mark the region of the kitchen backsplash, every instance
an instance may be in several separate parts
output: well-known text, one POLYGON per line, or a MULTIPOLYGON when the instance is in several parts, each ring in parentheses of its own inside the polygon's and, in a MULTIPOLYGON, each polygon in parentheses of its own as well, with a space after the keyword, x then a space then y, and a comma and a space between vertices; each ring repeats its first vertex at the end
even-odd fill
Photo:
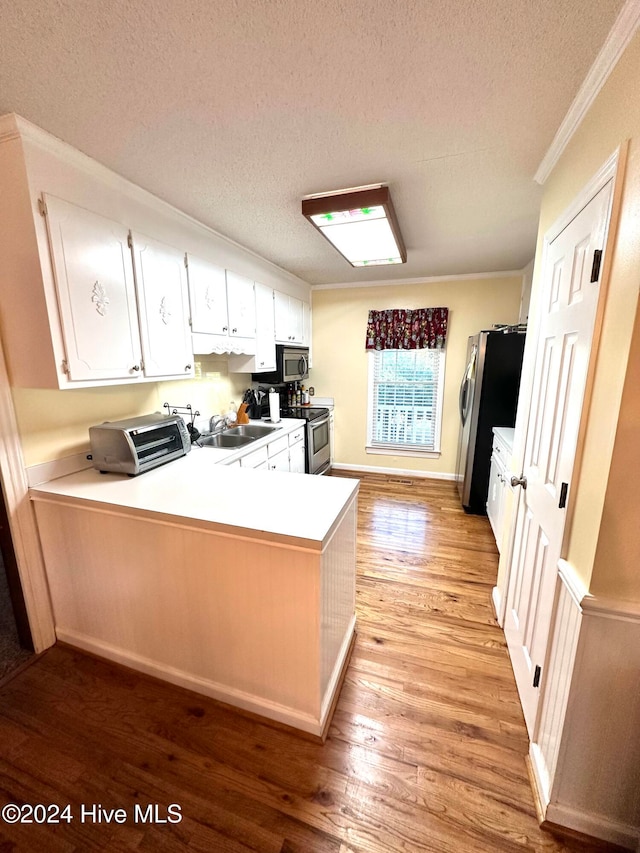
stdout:
POLYGON ((12 392, 24 456, 24 465, 28 466, 63 458, 89 449, 88 428, 106 420, 115 420, 162 410, 163 402, 181 406, 188 403, 206 415, 228 410, 229 402, 240 404, 244 391, 250 384, 250 375, 228 373, 227 356, 200 356, 196 362, 197 379, 141 384, 134 387, 120 385, 96 388, 58 391, 54 390, 13 388, 12 392))

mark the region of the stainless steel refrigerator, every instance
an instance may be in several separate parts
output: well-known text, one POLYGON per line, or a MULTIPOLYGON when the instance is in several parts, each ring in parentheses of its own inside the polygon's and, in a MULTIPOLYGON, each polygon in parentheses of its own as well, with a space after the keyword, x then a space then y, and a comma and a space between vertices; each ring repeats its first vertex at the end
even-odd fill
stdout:
POLYGON ((492 431, 494 426, 514 427, 521 372, 525 335, 523 331, 515 331, 510 328, 506 331, 498 330, 482 331, 468 339, 467 363, 461 383, 459 399, 460 425, 456 477, 462 504, 467 513, 486 514, 486 507, 493 436, 492 431))

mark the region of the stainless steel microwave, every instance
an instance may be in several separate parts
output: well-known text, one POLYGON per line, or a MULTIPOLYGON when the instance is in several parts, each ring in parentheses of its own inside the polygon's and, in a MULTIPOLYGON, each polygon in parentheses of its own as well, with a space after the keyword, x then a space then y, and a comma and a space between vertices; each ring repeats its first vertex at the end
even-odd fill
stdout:
POLYGON ((300 381, 308 378, 309 364, 309 347, 276 344, 276 371, 268 373, 258 373, 252 374, 252 379, 261 383, 278 384, 300 381))
POLYGON ((90 428, 91 459, 94 468, 102 472, 116 472, 137 475, 184 455, 191 450, 191 439, 184 420, 179 416, 163 416, 161 412, 119 421, 107 422, 90 428))

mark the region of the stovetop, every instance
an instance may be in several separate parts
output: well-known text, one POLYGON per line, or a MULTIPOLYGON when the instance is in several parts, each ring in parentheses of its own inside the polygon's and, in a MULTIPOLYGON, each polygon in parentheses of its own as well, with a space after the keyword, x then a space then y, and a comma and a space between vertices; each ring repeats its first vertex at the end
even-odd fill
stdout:
POLYGON ((329 409, 320 407, 300 406, 295 406, 282 409, 281 413, 282 417, 303 419, 307 421, 314 420, 329 414, 329 409))

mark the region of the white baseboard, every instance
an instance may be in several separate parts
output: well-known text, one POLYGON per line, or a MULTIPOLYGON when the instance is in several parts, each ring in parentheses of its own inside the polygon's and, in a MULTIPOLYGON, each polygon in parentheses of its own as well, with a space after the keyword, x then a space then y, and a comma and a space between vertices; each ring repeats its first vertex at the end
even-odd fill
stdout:
POLYGON ((456 475, 453 473, 444 473, 415 470, 351 464, 339 463, 333 462, 331 465, 332 469, 353 471, 357 472, 377 474, 393 475, 405 477, 411 477, 442 480, 456 482, 456 475))
MULTIPOLYGON (((59 640, 70 645, 173 684, 196 692, 263 717, 273 720, 314 735, 321 736, 324 728, 325 719, 317 719, 310 715, 265 699, 166 665, 103 642, 82 634, 57 628, 56 633, 59 640)), ((326 714, 331 710, 331 702, 322 710, 326 714)), ((349 647, 348 643, 345 649, 340 652, 345 654, 349 647)), ((340 685, 334 683, 334 690, 340 685)))
POLYGON ((331 712, 335 697, 341 685, 341 676, 345 661, 349 651, 355 630, 356 618, 355 613, 349 621, 337 658, 321 703, 321 722, 323 729, 327 721, 327 717, 331 712))
POLYGON ((529 750, 529 765, 531 772, 531 779, 539 809, 544 815, 544 821, 566 829, 573 830, 589 836, 633 850, 640 849, 639 828, 611 820, 602 815, 584 812, 556 803, 549 802, 549 782, 544 759, 538 746, 532 743, 529 750))
POLYGON ((555 804, 549 804, 547 809, 546 820, 554 824, 571 829, 589 836, 635 851, 639 842, 638 833, 638 828, 612 821, 603 816, 589 813, 582 812, 555 804))
POLYGON ((500 627, 503 627, 503 623, 502 598, 500 589, 495 585, 492 590, 492 601, 497 621, 500 627))

